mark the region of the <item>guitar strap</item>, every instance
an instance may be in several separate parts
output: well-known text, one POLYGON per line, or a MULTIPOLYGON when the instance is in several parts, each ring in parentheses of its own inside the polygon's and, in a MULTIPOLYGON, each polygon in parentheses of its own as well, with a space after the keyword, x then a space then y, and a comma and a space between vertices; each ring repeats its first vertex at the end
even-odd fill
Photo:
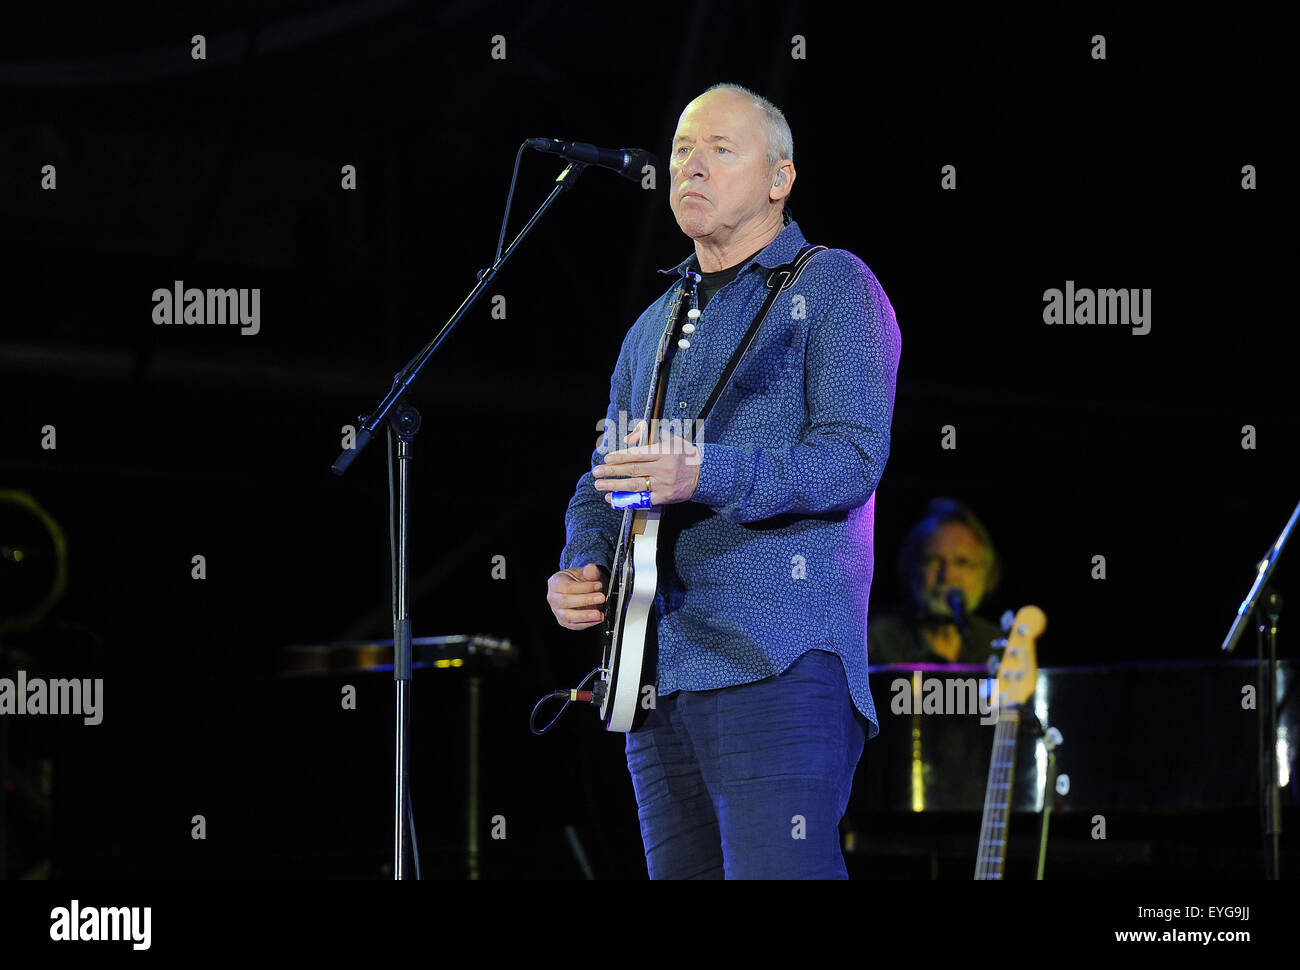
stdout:
POLYGON ((807 264, 815 254, 827 248, 826 246, 806 244, 801 250, 795 260, 772 269, 764 284, 771 291, 725 367, 718 382, 700 412, 697 421, 703 422, 726 387, 734 371, 745 355, 780 292, 790 287, 799 278, 807 264))

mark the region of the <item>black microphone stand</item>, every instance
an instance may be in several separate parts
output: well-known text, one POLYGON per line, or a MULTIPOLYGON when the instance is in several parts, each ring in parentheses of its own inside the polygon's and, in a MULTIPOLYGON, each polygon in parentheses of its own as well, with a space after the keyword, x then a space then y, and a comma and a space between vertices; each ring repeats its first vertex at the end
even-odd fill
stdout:
POLYGON ((511 243, 487 270, 482 271, 475 286, 435 337, 395 375, 391 389, 371 414, 360 417, 354 447, 344 449, 332 466, 332 471, 341 477, 386 421, 397 439, 398 486, 395 567, 392 577, 394 606, 394 674, 396 689, 394 798, 394 880, 407 879, 407 827, 410 802, 408 791, 408 757, 409 692, 412 666, 411 625, 408 608, 409 586, 409 464, 413 440, 420 424, 420 413, 403 399, 409 387, 438 348, 496 276, 502 266, 562 192, 570 189, 587 164, 575 161, 569 163, 556 179, 556 185, 511 243))
POLYGON ((1265 844, 1265 875, 1269 880, 1280 879, 1280 854, 1281 808, 1277 750, 1277 668, 1276 647, 1278 622, 1282 606, 1281 596, 1266 584, 1300 516, 1299 502, 1278 538, 1259 565, 1256 578, 1221 647, 1225 653, 1230 653, 1258 608, 1267 619, 1268 658, 1266 663, 1263 654, 1264 625, 1256 616, 1257 640, 1257 661, 1260 681, 1257 700, 1259 731, 1259 778, 1261 822, 1265 844))

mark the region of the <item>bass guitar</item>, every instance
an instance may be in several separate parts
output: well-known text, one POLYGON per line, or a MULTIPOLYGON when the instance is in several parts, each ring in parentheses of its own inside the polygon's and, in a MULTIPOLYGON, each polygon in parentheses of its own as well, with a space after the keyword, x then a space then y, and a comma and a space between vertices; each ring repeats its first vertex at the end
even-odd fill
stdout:
POLYGON ((1007 637, 997 675, 996 696, 998 715, 986 787, 974 879, 979 880, 1002 880, 1007 848, 1008 826, 1014 776, 1017 738, 1021 708, 1035 692, 1037 679, 1036 640, 1046 627, 1046 616, 1037 606, 1025 606, 1016 613, 1007 637))

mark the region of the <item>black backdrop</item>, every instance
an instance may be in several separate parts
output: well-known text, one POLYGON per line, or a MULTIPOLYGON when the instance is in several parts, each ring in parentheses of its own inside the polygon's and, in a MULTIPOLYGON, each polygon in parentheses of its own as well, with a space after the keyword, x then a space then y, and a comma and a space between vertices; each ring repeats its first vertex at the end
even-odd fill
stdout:
MULTIPOLYGON (((646 147, 662 157, 685 102, 720 79, 750 85, 783 107, 793 129, 798 180, 789 203, 809 240, 854 251, 874 270, 894 305, 903 339, 891 456, 878 492, 873 611, 888 609, 899 590, 892 563, 903 532, 932 495, 961 497, 987 522, 1007 566, 987 613, 1036 601, 1050 616, 1041 664, 1214 656, 1259 558, 1294 506, 1298 431, 1283 307, 1282 32, 1260 15, 1205 23, 1117 2, 1066 13, 1028 4, 983 9, 701 2, 682 7, 536 3, 464 4, 285 2, 196 4, 127 16, 55 3, 1 35, 0 232, 4 285, 0 331, 0 485, 33 495, 68 536, 68 589, 41 627, 6 636, 33 672, 106 678, 104 726, 8 724, 17 760, 53 766, 53 814, 16 836, 54 874, 379 873, 386 854, 388 692, 370 689, 364 711, 338 713, 338 684, 311 691, 273 678, 283 646, 389 635, 383 441, 340 480, 329 473, 344 426, 379 400, 395 370, 441 325, 491 260, 516 147, 531 135, 646 147), (261 288, 262 330, 154 326, 151 293, 178 280, 187 286, 261 288), (1066 285, 1152 289, 1152 330, 1044 326, 1043 292, 1066 285), (188 820, 202 812, 214 831, 196 848, 188 820), (322 844, 356 847, 331 869, 322 844), (956 166, 957 190, 940 188, 944 165, 956 166), (191 579, 193 555, 206 556, 207 579, 191 579), (206 60, 191 58, 192 35, 205 35, 206 60), (342 166, 356 166, 356 190, 341 188, 342 166), (1107 579, 1091 579, 1093 556, 1106 556, 1107 579), (957 449, 940 448, 943 426, 956 427, 957 449), (43 165, 56 166, 57 189, 42 189, 43 165), (1258 171, 1258 189, 1243 189, 1243 166, 1258 171), (291 767, 320 787, 283 781, 291 767)), ((587 673, 596 637, 558 629, 543 596, 563 543, 563 507, 589 455, 621 336, 689 247, 670 216, 664 180, 654 192, 592 168, 559 203, 497 281, 507 319, 478 304, 412 392, 426 422, 417 445, 413 544, 415 633, 507 636, 522 652, 517 672, 492 684, 483 795, 519 821, 489 874, 576 874, 560 830, 577 825, 600 875, 644 875, 621 746, 579 710, 540 740, 525 728, 532 698, 587 673)), ((459 684, 417 679, 425 751, 460 745, 459 684)), ((546 191, 562 163, 530 153, 521 171, 510 235, 546 191)), ((417 820, 462 795, 430 759, 417 768, 417 820)))

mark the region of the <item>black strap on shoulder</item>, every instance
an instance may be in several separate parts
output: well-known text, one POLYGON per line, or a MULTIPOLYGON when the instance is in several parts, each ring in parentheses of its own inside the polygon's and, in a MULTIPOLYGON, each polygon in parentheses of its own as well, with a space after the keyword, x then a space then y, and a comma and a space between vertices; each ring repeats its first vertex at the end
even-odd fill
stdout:
POLYGON ((780 292, 790 287, 799 278, 807 264, 815 254, 828 247, 805 245, 794 261, 777 267, 770 271, 764 285, 770 290, 766 299, 722 373, 721 377, 700 412, 697 421, 704 420, 727 385, 735 369, 743 358, 758 332, 764 319, 770 310, 780 292))

